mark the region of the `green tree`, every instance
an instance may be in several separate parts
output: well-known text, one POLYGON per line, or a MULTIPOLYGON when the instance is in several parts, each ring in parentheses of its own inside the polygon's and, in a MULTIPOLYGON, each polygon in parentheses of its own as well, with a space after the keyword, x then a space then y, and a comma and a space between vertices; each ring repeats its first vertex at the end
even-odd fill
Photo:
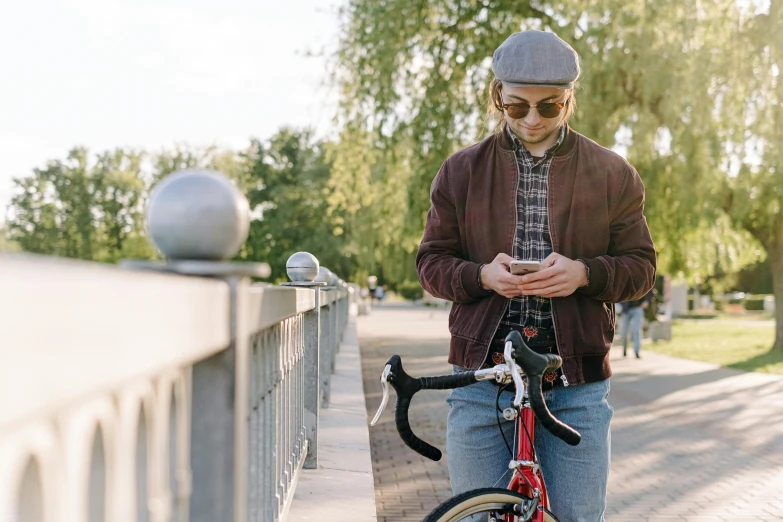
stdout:
POLYGON ((244 190, 248 190, 246 178, 248 172, 246 156, 242 153, 214 146, 200 148, 192 147, 183 144, 179 144, 173 147, 161 150, 151 155, 153 185, 169 174, 179 170, 213 170, 221 172, 237 183, 237 186, 244 190))
MULTIPOLYGON (((491 57, 495 48, 511 33, 526 28, 554 30, 580 53, 583 72, 574 127, 605 146, 623 145, 646 183, 648 192, 647 215, 659 250, 661 271, 683 273, 695 284, 721 271, 735 270, 758 257, 743 254, 757 250, 752 239, 728 226, 713 201, 722 177, 721 137, 712 126, 714 108, 710 95, 720 62, 713 59, 716 53, 733 45, 723 37, 732 26, 733 0, 699 3, 699 9, 691 9, 681 2, 642 0, 533 2, 457 0, 453 1, 353 0, 342 10, 342 31, 334 77, 340 88, 345 124, 333 171, 335 193, 332 198, 346 213, 346 219, 363 211, 350 204, 354 185, 366 183, 368 192, 379 193, 390 183, 406 191, 404 204, 380 212, 405 215, 398 244, 411 254, 420 238, 429 201, 429 185, 440 164, 451 153, 485 135, 492 126, 483 116, 491 70, 491 57), (694 238, 725 241, 733 247, 694 254, 694 238), (369 178, 375 161, 400 166, 385 177, 369 178), (355 156, 358 142, 377 149, 363 151, 364 163, 358 167, 339 156, 355 156)), ((384 229, 362 236, 366 250, 393 231, 384 229)))
POLYGON ((330 162, 326 159, 326 144, 313 139, 311 132, 284 128, 279 131, 266 142, 252 140, 251 147, 244 155, 247 170, 240 175, 247 188, 247 195, 254 214, 249 238, 239 255, 240 259, 269 262, 272 269, 271 280, 276 281, 287 280, 285 268, 288 257, 298 251, 308 251, 317 257, 322 265, 329 268, 343 279, 349 278, 356 268, 356 257, 345 245, 340 216, 330 211, 328 207, 330 162))
POLYGON ((99 155, 91 173, 93 180, 92 197, 93 213, 95 220, 96 233, 101 245, 100 254, 94 259, 104 262, 116 262, 124 258, 144 259, 154 257, 155 253, 148 240, 144 226, 144 209, 147 200, 149 183, 148 177, 143 175, 141 164, 144 157, 142 153, 115 150, 99 155))
POLYGON ((50 161, 43 169, 34 169, 32 176, 13 179, 15 193, 9 205, 8 235, 22 249, 29 252, 107 262, 114 262, 123 257, 150 257, 155 254, 144 239, 142 210, 147 186, 141 171, 142 154, 133 151, 115 150, 98 155, 94 162, 90 162, 88 149, 74 148, 64 160, 50 161))
MULTIPOLYGON (((270 262, 273 280, 286 280, 285 267, 288 256, 299 250, 311 251, 324 264, 346 279, 352 276, 359 260, 345 241, 345 232, 339 212, 330 212, 328 203, 331 162, 327 158, 327 144, 315 141, 310 132, 283 129, 267 142, 253 140, 247 150, 236 152, 215 147, 193 148, 181 145, 149 155, 120 149, 99 154, 91 162, 87 149, 74 148, 65 160, 50 161, 45 168, 35 169, 32 176, 14 179, 15 195, 9 208, 8 235, 23 249, 30 252, 116 263, 121 258, 151 258, 157 255, 147 239, 144 226, 144 211, 150 191, 156 182, 174 171, 185 169, 209 169, 223 172, 245 192, 255 212, 249 239, 237 257, 242 260, 270 262)), ((10 248, 12 244, 3 239, 2 248, 10 248)))
MULTIPOLYGON (((406 248, 419 240, 428 204, 428 187, 441 162, 455 150, 482 137, 493 126, 483 117, 494 49, 512 32, 531 28, 555 31, 581 55, 583 71, 577 95, 579 108, 572 124, 576 129, 605 146, 624 148, 647 186, 647 216, 659 255, 659 272, 684 275, 691 284, 718 287, 716 279, 769 257, 774 276, 779 325, 775 345, 783 343, 783 236, 781 225, 781 88, 781 0, 764 3, 729 0, 689 3, 667 0, 576 0, 516 2, 509 0, 456 0, 452 1, 352 0, 342 11, 342 31, 333 75, 342 95, 344 131, 335 160, 333 199, 349 220, 365 211, 344 205, 355 182, 368 179, 371 192, 380 193, 388 182, 405 188, 405 203, 390 211, 406 214, 398 243, 406 248), (377 150, 363 150, 365 158, 404 166, 384 178, 367 178, 375 163, 341 169, 340 154, 350 155, 356 143, 362 141, 377 150)), ((365 250, 395 231, 380 230, 359 237, 365 250)))
POLYGON ((9 239, 6 230, 2 227, 0 227, 0 252, 14 252, 20 250, 17 244, 9 239))
POLYGON ((724 145, 727 152, 724 157, 730 176, 724 179, 723 206, 734 222, 753 236, 765 249, 771 270, 776 309, 776 336, 773 348, 783 350, 783 209, 783 81, 783 0, 770 0, 768 8, 759 8, 754 4, 749 4, 732 18, 734 29, 726 40, 732 42, 722 59, 725 64, 724 73, 719 77, 715 87, 718 111, 724 145))
POLYGON ((378 276, 380 285, 417 279, 414 260, 419 238, 407 230, 408 207, 411 203, 408 185, 412 170, 405 143, 397 143, 393 149, 384 150, 379 142, 368 132, 354 128, 345 128, 341 134, 339 143, 330 144, 328 157, 334 160, 330 174, 328 200, 330 212, 335 215, 336 231, 343 239, 342 249, 345 255, 356 260, 355 280, 364 282, 369 275, 378 276))

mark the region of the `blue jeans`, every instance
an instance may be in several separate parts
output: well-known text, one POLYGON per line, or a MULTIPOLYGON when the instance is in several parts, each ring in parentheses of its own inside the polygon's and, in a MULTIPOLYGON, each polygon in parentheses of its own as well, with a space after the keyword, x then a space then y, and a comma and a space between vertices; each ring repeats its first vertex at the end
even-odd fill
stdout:
POLYGON ((644 309, 640 307, 632 307, 622 313, 622 336, 623 352, 625 353, 627 349, 628 339, 628 333, 631 333, 634 351, 637 356, 640 352, 640 343, 642 320, 644 316, 644 309))
MULTIPOLYGON (((556 418, 573 427, 582 434, 580 445, 573 447, 556 438, 537 423, 535 429, 535 444, 550 502, 550 509, 560 522, 604 522, 604 516, 610 456, 610 423, 613 411, 607 400, 610 385, 608 380, 587 384, 556 388, 544 393, 547 405, 556 418)), ((506 487, 512 474, 508 467, 511 457, 498 430, 495 405, 498 388, 492 382, 484 381, 473 385, 452 390, 446 399, 450 407, 447 424, 447 453, 450 479, 454 495, 473 489, 487 487, 506 487)), ((501 414, 501 424, 507 439, 513 448, 515 423, 504 420, 501 414)), ((500 395, 500 409, 509 406, 514 396, 509 390, 500 395)), ((455 372, 465 371, 455 366, 455 372)))

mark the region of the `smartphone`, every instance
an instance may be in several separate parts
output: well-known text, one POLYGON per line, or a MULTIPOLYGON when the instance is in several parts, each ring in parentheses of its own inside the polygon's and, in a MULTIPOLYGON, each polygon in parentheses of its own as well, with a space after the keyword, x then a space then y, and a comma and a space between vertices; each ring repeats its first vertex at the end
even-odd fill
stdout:
POLYGON ((539 271, 542 267, 542 263, 540 261, 524 260, 512 260, 510 263, 509 270, 511 274, 516 275, 523 275, 525 274, 539 271))

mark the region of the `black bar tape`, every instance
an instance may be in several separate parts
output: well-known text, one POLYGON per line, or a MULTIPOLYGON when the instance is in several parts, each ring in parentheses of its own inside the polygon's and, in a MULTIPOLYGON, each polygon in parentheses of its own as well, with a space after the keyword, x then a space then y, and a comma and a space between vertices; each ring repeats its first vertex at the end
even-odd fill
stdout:
POLYGON ((545 429, 568 444, 574 446, 578 445, 581 440, 581 435, 571 427, 563 423, 554 417, 549 410, 543 397, 541 375, 528 376, 528 394, 531 407, 537 419, 545 429))
POLYGON ((542 374, 560 368, 562 364, 562 358, 555 354, 540 354, 533 351, 526 343, 518 331, 512 330, 506 337, 506 341, 511 341, 513 349, 512 355, 520 366, 527 377, 528 383, 527 390, 531 408, 536 418, 545 429, 568 444, 573 446, 578 445, 581 440, 581 435, 575 430, 555 418, 549 410, 543 397, 542 386, 542 374))
POLYGON ((427 458, 434 461, 439 461, 442 457, 442 452, 438 449, 418 438, 412 431, 408 419, 408 410, 410 405, 411 399, 407 397, 398 397, 395 412, 395 420, 397 431, 406 445, 418 453, 427 458))
POLYGON ((427 377, 418 378, 421 384, 421 389, 452 389, 467 386, 473 384, 477 381, 475 377, 475 372, 471 371, 445 376, 427 377))
POLYGON ((427 458, 438 462, 442 457, 441 451, 420 439, 413 433, 409 423, 408 412, 412 396, 422 389, 448 389, 466 386, 476 382, 475 373, 471 371, 452 375, 433 377, 412 378, 403 369, 401 358, 397 355, 393 355, 386 363, 392 367, 388 383, 394 388, 398 398, 395 413, 395 421, 398 432, 407 446, 427 458))

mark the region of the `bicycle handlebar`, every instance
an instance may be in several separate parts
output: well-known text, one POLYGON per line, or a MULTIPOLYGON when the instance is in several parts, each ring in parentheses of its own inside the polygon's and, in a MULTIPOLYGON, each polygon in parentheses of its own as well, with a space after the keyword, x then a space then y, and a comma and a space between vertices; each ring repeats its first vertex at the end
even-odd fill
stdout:
POLYGON ((545 429, 568 444, 574 446, 578 445, 581 440, 581 435, 574 429, 555 418, 549 410, 543 397, 542 384, 542 375, 547 372, 556 370, 562 366, 562 359, 556 354, 538 354, 528 347, 519 332, 514 330, 507 335, 506 342, 512 342, 512 356, 523 370, 528 379, 528 395, 531 407, 537 419, 545 429))
MULTIPOLYGON (((405 372, 399 355, 394 355, 388 360, 382 381, 385 387, 387 380, 397 393, 395 420, 397 431, 406 445, 418 453, 434 461, 441 460, 442 452, 433 446, 417 437, 413 432, 410 426, 408 415, 411 400, 414 394, 423 389, 451 389, 467 386, 478 382, 474 370, 447 376, 413 378, 405 372)), ((542 386, 542 375, 548 371, 554 371, 562 365, 562 358, 553 354, 538 354, 529 348, 518 331, 512 331, 506 338, 506 342, 511 342, 514 361, 521 367, 528 380, 528 397, 535 416, 545 429, 568 444, 574 446, 580 443, 581 436, 576 430, 556 419, 549 410, 543 397, 542 386)), ((385 405, 385 400, 371 424, 376 423, 385 405)))
POLYGON ((442 456, 442 452, 433 446, 417 437, 411 429, 408 418, 408 412, 411 400, 414 394, 423 389, 449 389, 463 387, 477 382, 473 371, 447 376, 412 378, 403 369, 400 356, 394 355, 386 362, 391 369, 389 375, 389 382, 394 388, 397 394, 397 403, 395 411, 395 422, 397 430, 405 444, 418 453, 434 461, 439 461, 442 456))

